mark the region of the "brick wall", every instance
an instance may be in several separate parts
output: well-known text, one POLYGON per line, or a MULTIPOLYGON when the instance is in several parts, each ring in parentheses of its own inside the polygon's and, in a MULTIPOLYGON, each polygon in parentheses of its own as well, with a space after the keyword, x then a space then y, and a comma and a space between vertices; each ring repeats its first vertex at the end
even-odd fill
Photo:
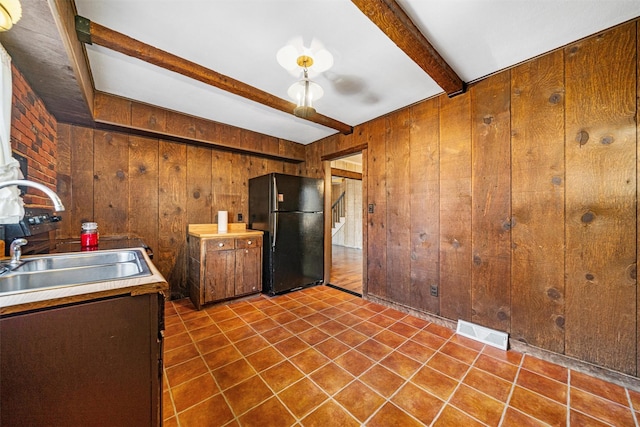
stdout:
MULTIPOLYGON (((55 191, 57 182, 56 173, 57 137, 57 121, 47 110, 43 102, 32 89, 20 71, 12 64, 13 87, 12 110, 11 141, 12 150, 16 153, 27 158, 28 165, 26 178, 43 184, 55 191)), ((24 200, 26 206, 52 206, 50 199, 36 189, 28 188, 24 200)))

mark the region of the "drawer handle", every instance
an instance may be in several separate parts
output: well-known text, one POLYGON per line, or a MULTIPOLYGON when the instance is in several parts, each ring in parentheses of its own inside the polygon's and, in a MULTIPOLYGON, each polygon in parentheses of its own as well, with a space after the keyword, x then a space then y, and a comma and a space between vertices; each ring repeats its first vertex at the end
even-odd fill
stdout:
POLYGON ((247 243, 249 244, 247 245, 251 245, 252 243, 252 242, 250 239, 247 243))
POLYGON ((224 245, 224 243, 220 242, 222 243, 218 243, 219 248, 220 247, 223 247, 224 245))

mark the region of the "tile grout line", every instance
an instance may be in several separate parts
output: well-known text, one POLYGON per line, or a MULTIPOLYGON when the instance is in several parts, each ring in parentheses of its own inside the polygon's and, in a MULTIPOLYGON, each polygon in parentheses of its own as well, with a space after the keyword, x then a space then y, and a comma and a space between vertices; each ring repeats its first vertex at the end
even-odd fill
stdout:
MULTIPOLYGON (((176 406, 172 391, 170 386, 166 368, 164 364, 164 353, 163 356, 163 376, 166 382, 168 394, 170 399, 173 410, 173 417, 175 417, 176 423, 180 427, 180 423, 176 406)), ((175 307, 175 304, 171 303, 173 309, 176 313, 176 315, 184 325, 184 323, 181 317, 175 307)), ((164 421, 164 410, 161 416, 163 423, 164 421)), ((164 342, 163 344, 163 353, 164 351, 164 342)), ((165 328, 166 330, 166 323, 165 328)), ((185 328, 186 330, 186 325, 185 328)))
MULTIPOLYGON (((198 352, 198 356, 207 368, 206 374, 210 375, 215 384, 230 410, 233 411, 222 391, 221 387, 205 360, 202 353, 199 348, 184 320, 178 311, 178 315, 185 328, 187 334, 188 334, 192 344, 198 352)), ((214 394, 186 408, 179 412, 177 411, 177 407, 174 406, 176 420, 179 427, 181 424, 179 414, 185 413, 185 412, 199 404, 215 396, 217 394, 214 394)), ((206 316, 216 325, 216 321, 212 319, 208 312, 205 311, 206 316)), ((187 362, 186 360, 174 366, 178 366, 187 362)), ((195 378, 191 378, 180 384, 183 384, 195 378)), ((222 334, 224 332, 218 328, 222 334)), ((171 392, 172 398, 174 394, 171 392)), ((171 390, 173 387, 170 387, 171 390)))
POLYGON ((571 417, 571 387, 572 371, 571 369, 567 369, 567 414, 566 425, 570 427, 571 417))
MULTIPOLYGON (((501 426, 504 422, 505 417, 508 410, 511 407, 510 402, 516 387, 517 381, 525 359, 523 354, 520 360, 516 373, 516 374, 511 382, 510 390, 505 402, 505 406, 498 425, 501 426)), ((512 409, 517 410, 516 407, 512 409)), ((524 414, 527 415, 529 414, 524 414)))
MULTIPOLYGON (((485 346, 483 346, 467 369, 463 376, 458 380, 456 378, 457 384, 456 386, 444 402, 438 413, 434 418, 431 424, 438 420, 439 417, 447 406, 447 404, 459 410, 466 415, 484 425, 488 425, 475 417, 460 408, 458 408, 450 402, 451 398, 455 395, 456 391, 463 385, 463 381, 466 377, 473 367, 475 363, 479 358, 482 353, 482 350, 484 350, 485 346)), ((434 355, 442 349, 447 343, 451 342, 452 338, 457 335, 454 333, 444 342, 434 355)), ((482 393, 482 391, 478 390, 477 391, 482 393)), ((457 360, 459 359, 453 358, 457 360)), ((463 363, 463 361, 459 361, 463 363)))
POLYGON ((637 427, 639 426, 638 422, 638 418, 634 407, 632 398, 628 388, 625 387, 625 391, 629 405, 635 425, 637 427))
MULTIPOLYGON (((178 411, 175 402, 172 389, 176 388, 169 385, 168 376, 165 368, 164 373, 167 377, 167 383, 170 395, 171 396, 174 409, 174 416, 179 427, 181 426, 179 414, 185 412, 203 401, 197 402, 181 411, 178 411)), ((203 359, 202 355, 196 344, 184 319, 174 305, 175 310, 177 315, 185 329, 186 333, 188 334, 192 344, 198 352, 198 357, 203 359)), ((215 378, 211 373, 211 371, 208 366, 204 360, 202 360, 207 368, 207 373, 211 376, 219 390, 221 390, 215 378)), ((184 361, 180 363, 173 366, 178 366, 187 362, 188 361, 184 361)), ((206 313, 207 317, 211 318, 208 313, 206 313)), ((209 399, 213 396, 209 396, 208 398, 202 401, 209 399)), ((175 386, 179 386, 179 384, 175 386)), ((193 378, 189 379, 192 380, 193 378)))

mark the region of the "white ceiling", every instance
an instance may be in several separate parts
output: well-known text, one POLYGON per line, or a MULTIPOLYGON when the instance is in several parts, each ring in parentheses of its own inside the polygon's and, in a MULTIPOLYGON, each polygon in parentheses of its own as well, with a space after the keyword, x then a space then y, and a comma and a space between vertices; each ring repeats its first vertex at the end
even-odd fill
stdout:
MULTIPOLYGON (((192 61, 284 99, 288 88, 296 79, 276 62, 276 52, 291 40, 301 37, 306 46, 318 41, 334 55, 334 67, 313 79, 324 88, 324 97, 314 104, 319 113, 354 126, 440 93, 442 89, 353 4, 346 0, 75 0, 79 15, 148 44, 192 61)), ((397 0, 425 36, 464 81, 469 82, 633 18, 640 16, 640 0, 397 0)), ((87 51, 96 90, 297 142, 307 144, 332 134, 336 131, 247 100, 177 74, 95 45, 87 45, 87 51)))

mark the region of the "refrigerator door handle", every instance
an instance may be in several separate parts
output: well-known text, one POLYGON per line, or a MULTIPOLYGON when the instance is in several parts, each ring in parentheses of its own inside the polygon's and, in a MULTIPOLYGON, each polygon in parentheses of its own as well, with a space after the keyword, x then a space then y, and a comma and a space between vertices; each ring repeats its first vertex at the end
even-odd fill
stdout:
POLYGON ((274 211, 278 211, 278 193, 276 176, 275 175, 272 177, 273 181, 273 205, 272 210, 274 211))
POLYGON ((273 232, 272 245, 272 249, 275 249, 276 245, 277 233, 277 225, 278 221, 277 216, 273 221, 273 232))
MULTIPOLYGON (((277 211, 277 203, 278 197, 277 182, 276 177, 274 174, 272 178, 273 180, 273 211, 277 211)), ((277 217, 273 222, 273 228, 272 249, 275 249, 277 236, 277 217)))

